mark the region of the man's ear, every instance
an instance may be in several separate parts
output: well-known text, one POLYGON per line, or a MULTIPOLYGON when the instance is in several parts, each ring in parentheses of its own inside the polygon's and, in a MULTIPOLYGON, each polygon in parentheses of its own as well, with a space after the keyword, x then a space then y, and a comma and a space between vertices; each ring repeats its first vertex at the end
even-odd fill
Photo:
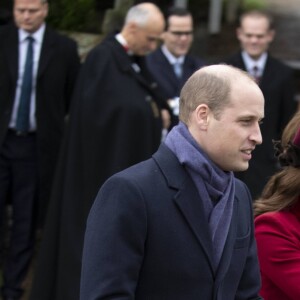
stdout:
POLYGON ((165 38, 168 33, 165 31, 161 33, 160 37, 163 42, 165 41, 165 38))
POLYGON ((199 129, 206 130, 209 120, 209 116, 211 111, 210 111, 209 107, 205 104, 200 104, 195 110, 195 115, 196 121, 198 125, 199 129))
POLYGON ((129 22, 127 25, 127 29, 130 34, 135 34, 137 30, 137 26, 138 27, 136 23, 134 22, 129 22))
POLYGON ((241 40, 242 33, 242 29, 243 28, 239 27, 236 29, 236 36, 238 40, 241 40))
POLYGON ((274 29, 270 29, 268 33, 268 38, 270 44, 272 42, 274 38, 276 33, 274 29))

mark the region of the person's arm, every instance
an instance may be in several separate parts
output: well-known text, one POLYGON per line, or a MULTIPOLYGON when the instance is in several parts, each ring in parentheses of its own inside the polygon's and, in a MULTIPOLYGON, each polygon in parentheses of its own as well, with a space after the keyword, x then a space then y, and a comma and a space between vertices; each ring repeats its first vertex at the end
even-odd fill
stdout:
POLYGON ((105 183, 97 196, 88 218, 84 245, 81 280, 81 289, 80 300, 121 299, 135 299, 135 292, 139 277, 139 274, 144 254, 144 245, 147 231, 145 206, 142 195, 134 185, 115 175, 105 183))
POLYGON ((256 243, 254 235, 254 223, 253 218, 252 199, 249 191, 245 184, 242 183, 242 185, 236 185, 236 189, 238 188, 243 192, 244 196, 241 200, 245 203, 242 207, 248 211, 244 214, 248 216, 250 231, 250 241, 249 243, 247 257, 242 276, 238 286, 238 289, 236 295, 235 300, 262 300, 263 298, 259 296, 259 292, 261 287, 260 271, 259 267, 257 251, 256 243))
POLYGON ((255 223, 255 233, 257 241, 259 260, 262 273, 268 278, 291 299, 300 299, 300 250, 299 233, 297 229, 292 227, 289 223, 291 220, 284 222, 284 220, 280 220, 271 214, 265 214, 256 218, 255 223))

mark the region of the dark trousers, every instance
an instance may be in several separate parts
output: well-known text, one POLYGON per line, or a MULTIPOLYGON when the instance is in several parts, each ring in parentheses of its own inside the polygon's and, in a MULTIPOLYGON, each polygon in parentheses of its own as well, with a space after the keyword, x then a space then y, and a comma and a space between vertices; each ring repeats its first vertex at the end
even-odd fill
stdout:
MULTIPOLYGON (((4 297, 20 298, 23 292, 22 285, 28 270, 31 260, 34 248, 35 214, 35 209, 37 190, 37 160, 36 137, 35 133, 24 136, 18 136, 13 132, 9 130, 0 151, 0 217, 4 216, 4 211, 7 204, 11 205, 12 209, 12 223, 8 248, 6 257, 4 258, 3 281, 2 293, 4 297)), ((3 224, 2 218, 0 223, 3 224)))

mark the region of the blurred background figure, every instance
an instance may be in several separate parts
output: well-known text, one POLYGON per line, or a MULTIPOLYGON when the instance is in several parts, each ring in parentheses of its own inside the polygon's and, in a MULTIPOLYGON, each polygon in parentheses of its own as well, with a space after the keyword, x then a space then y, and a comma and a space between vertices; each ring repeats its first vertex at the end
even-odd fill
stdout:
POLYGON ((143 56, 154 50, 165 26, 163 16, 158 7, 150 3, 142 3, 129 9, 121 32, 106 38, 88 54, 80 72, 72 104, 69 122, 52 194, 44 235, 42 240, 34 278, 31 299, 40 300, 74 300, 79 299, 79 292, 83 239, 87 215, 99 188, 108 177, 117 172, 138 162, 151 157, 160 144, 162 128, 161 109, 165 103, 159 100, 156 91, 157 87, 146 68, 143 56))
POLYGON ((257 244, 262 280, 261 296, 266 300, 277 300, 288 299, 295 300, 300 299, 300 288, 299 284, 300 278, 300 113, 298 112, 289 123, 285 129, 282 136, 282 140, 276 144, 276 154, 283 169, 272 176, 265 187, 261 196, 258 200, 254 202, 255 226, 257 244))
MULTIPOLYGON (((173 111, 174 115, 178 116, 179 108, 179 96, 181 88, 189 77, 205 63, 198 58, 188 54, 193 41, 193 21, 191 13, 184 8, 178 7, 173 7, 168 10, 165 18, 166 20, 166 28, 162 36, 163 43, 158 49, 147 56, 147 65, 154 78, 162 91, 162 95, 168 102, 173 111)), ((174 122, 177 123, 178 119, 176 116, 174 122)))
POLYGON ((14 0, 13 12, 15 24, 11 24, 1 27, 0 36, 1 41, 0 48, 0 159, 0 214, 2 218, 6 203, 12 204, 12 227, 9 247, 4 265, 2 295, 4 300, 20 299, 23 292, 22 284, 27 272, 33 252, 37 217, 41 226, 46 211, 65 121, 79 65, 79 60, 76 43, 50 29, 44 22, 48 14, 48 4, 46 0, 14 0))
POLYGON ((264 186, 271 175, 278 170, 276 160, 273 155, 273 150, 272 139, 279 139, 283 129, 291 117, 297 111, 297 104, 295 100, 295 88, 293 74, 291 69, 270 55, 268 52, 269 47, 274 38, 275 34, 272 17, 264 11, 248 11, 241 15, 240 20, 240 24, 237 30, 237 37, 240 42, 241 50, 226 61, 227 63, 245 70, 253 76, 263 92, 265 99, 265 117, 261 126, 263 141, 262 145, 258 147, 253 154, 253 158, 250 162, 249 169, 245 172, 235 174, 248 185, 253 198, 259 196, 264 186))

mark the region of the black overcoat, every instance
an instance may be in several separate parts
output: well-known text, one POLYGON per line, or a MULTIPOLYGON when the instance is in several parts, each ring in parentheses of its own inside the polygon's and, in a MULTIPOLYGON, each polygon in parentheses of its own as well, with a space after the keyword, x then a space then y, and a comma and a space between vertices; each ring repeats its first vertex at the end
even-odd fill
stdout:
MULTIPOLYGON (((44 216, 48 200, 63 133, 65 125, 65 121, 80 64, 76 43, 72 40, 55 32, 46 25, 39 62, 36 87, 36 111, 37 133, 39 185, 39 195, 41 216, 44 216)), ((4 140, 8 127, 12 112, 18 75, 18 61, 19 57, 18 36, 18 29, 13 25, 7 25, 1 29, 0 34, 0 126, 0 148, 4 140)))
POLYGON ((254 300, 262 299, 258 295, 260 287, 260 278, 254 233, 251 196, 248 190, 242 182, 235 180, 235 196, 229 230, 219 265, 215 269, 213 261, 214 246, 211 239, 211 235, 204 209, 203 200, 189 174, 171 150, 163 144, 152 158, 125 170, 111 177, 103 186, 99 192, 89 215, 84 247, 81 283, 81 300, 109 299, 166 300, 254 300))
POLYGON ((50 206, 35 277, 31 299, 40 300, 74 300, 79 299, 79 291, 82 245, 87 215, 101 184, 111 175, 133 164, 148 158, 155 152, 160 143, 162 127, 159 106, 156 101, 156 85, 143 76, 143 65, 142 58, 133 68, 131 58, 113 36, 108 38, 90 52, 81 70, 72 105, 69 125, 64 142, 50 206))

